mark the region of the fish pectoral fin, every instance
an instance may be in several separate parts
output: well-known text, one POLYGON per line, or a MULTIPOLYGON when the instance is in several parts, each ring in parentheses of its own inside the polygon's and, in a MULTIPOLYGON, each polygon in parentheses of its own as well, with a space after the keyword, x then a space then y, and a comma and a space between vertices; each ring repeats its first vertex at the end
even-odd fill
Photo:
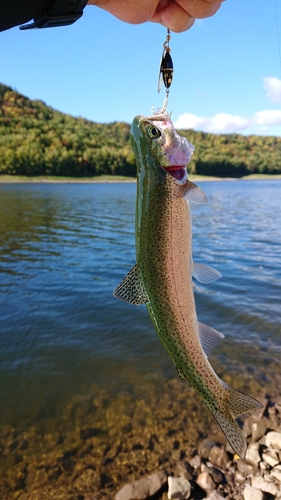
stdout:
POLYGON ((216 346, 225 336, 221 333, 214 329, 202 323, 198 322, 198 325, 199 335, 202 347, 207 357, 208 357, 210 353, 216 346))
POLYGON ((196 185, 190 181, 187 181, 185 194, 182 196, 188 201, 197 204, 206 204, 208 200, 207 197, 203 191, 196 185))
POLYGON ((206 284, 211 283, 221 278, 222 276, 220 272, 215 269, 204 264, 200 264, 192 262, 192 275, 198 282, 206 284))
POLYGON ((148 301, 148 297, 145 291, 142 280, 141 275, 138 268, 136 264, 117 287, 113 293, 114 297, 134 305, 140 305, 148 301))

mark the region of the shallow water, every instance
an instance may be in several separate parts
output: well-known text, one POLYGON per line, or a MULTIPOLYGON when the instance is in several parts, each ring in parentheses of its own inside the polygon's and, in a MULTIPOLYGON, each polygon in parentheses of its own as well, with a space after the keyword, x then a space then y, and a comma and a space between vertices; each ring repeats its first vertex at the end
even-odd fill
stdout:
MULTIPOLYGON (((145 306, 135 307, 114 299, 111 292, 135 263, 134 233, 135 183, 130 184, 36 184, 0 185, 0 399, 0 423, 16 425, 21 421, 35 422, 43 427, 49 419, 59 419, 67 404, 76 398, 85 398, 95 384, 96 391, 106 389, 114 397, 127 393, 132 402, 146 392, 148 385, 152 388, 176 377, 175 369, 158 339, 149 320, 145 306)), ((211 355, 211 362, 223 379, 255 395, 261 390, 274 390, 281 378, 280 358, 281 316, 281 226, 280 181, 225 181, 200 183, 209 199, 209 205, 192 207, 193 225, 193 260, 214 266, 224 275, 222 279, 206 287, 196 283, 195 290, 199 320, 225 333, 226 337, 211 355)))

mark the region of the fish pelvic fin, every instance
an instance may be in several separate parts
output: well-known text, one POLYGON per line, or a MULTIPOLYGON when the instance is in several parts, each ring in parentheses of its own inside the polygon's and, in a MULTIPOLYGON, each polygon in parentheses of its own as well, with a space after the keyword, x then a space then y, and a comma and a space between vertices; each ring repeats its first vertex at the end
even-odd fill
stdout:
POLYGON ((192 265, 192 275, 195 279, 201 283, 208 284, 213 282, 221 278, 222 276, 220 272, 215 269, 204 264, 201 264, 193 262, 192 265))
POLYGON ((124 278, 114 291, 113 296, 119 299, 134 305, 141 305, 149 300, 144 287, 141 276, 140 272, 136 264, 131 270, 124 278))
POLYGON ((207 357, 208 357, 211 352, 216 346, 225 336, 221 333, 214 329, 200 322, 198 322, 198 330, 201 343, 203 349, 207 357))
POLYGON ((223 411, 209 407, 211 412, 217 421, 227 440, 231 446, 234 452, 244 460, 246 455, 247 447, 247 443, 245 437, 235 419, 237 417, 242 414, 258 408, 262 408, 263 405, 257 400, 240 392, 221 381, 223 386, 226 390, 225 407, 223 411))

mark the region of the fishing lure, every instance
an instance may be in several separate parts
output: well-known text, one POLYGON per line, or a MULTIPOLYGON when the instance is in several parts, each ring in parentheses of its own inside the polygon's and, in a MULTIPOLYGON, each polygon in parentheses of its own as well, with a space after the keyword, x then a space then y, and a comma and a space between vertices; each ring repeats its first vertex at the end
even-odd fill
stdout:
POLYGON ((166 111, 168 100, 169 93, 173 78, 173 63, 172 58, 170 53, 171 51, 169 44, 171 37, 169 28, 168 27, 166 39, 163 45, 164 47, 160 62, 160 65, 158 81, 158 92, 160 92, 162 87, 163 82, 166 89, 166 93, 164 103, 162 109, 163 114, 166 111))

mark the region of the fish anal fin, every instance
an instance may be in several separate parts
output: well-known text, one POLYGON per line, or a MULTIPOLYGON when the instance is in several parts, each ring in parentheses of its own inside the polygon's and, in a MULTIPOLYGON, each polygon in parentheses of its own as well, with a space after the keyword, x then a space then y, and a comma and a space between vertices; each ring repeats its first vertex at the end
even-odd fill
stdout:
POLYGON ((206 284, 211 283, 217 280, 222 277, 221 273, 215 269, 204 264, 194 263, 193 261, 192 268, 192 275, 198 282, 206 284))
POLYGON ((221 333, 214 329, 202 323, 198 322, 198 328, 200 340, 204 351, 207 356, 208 357, 210 353, 216 346, 225 336, 221 333))
POLYGON ((257 409, 261 409, 263 406, 259 401, 252 397, 244 394, 239 391, 228 385, 222 381, 223 385, 227 389, 228 393, 228 406, 234 418, 235 418, 244 413, 257 409))
POLYGON ((186 185, 186 189, 184 194, 183 197, 188 201, 197 204, 206 204, 208 200, 207 201, 207 197, 203 191, 196 185, 190 181, 188 180, 186 185))
POLYGON ((113 292, 114 297, 134 305, 140 305, 148 301, 148 297, 145 291, 142 280, 141 275, 138 269, 137 265, 135 265, 113 292))

